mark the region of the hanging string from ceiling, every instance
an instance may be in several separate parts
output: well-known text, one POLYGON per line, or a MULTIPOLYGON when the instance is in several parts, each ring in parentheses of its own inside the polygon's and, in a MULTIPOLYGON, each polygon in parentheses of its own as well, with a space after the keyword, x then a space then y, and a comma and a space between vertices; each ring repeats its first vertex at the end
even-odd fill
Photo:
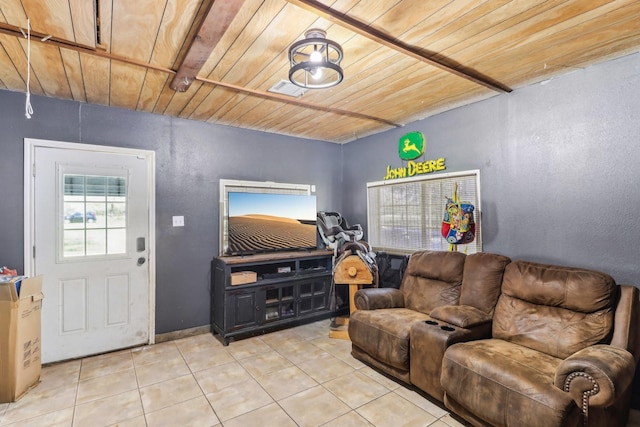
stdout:
POLYGON ((26 91, 25 114, 26 118, 30 119, 33 113, 33 109, 30 100, 30 71, 31 67, 30 63, 31 51, 31 30, 30 21, 27 17, 27 34, 23 34, 27 40, 27 74, 26 91))

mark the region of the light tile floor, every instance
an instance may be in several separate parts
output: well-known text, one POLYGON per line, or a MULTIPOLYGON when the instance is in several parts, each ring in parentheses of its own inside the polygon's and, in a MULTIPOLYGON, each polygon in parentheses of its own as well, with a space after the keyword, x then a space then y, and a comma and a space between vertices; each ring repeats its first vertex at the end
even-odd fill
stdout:
MULTIPOLYGON (((322 321, 234 342, 226 347, 210 333, 163 343, 43 367, 41 383, 17 402, 0 405, 0 426, 74 427, 201 426, 248 427, 324 426, 329 427, 369 426, 386 427, 411 426, 460 427, 464 425, 440 406, 378 373, 351 357, 349 341, 328 338, 329 321, 322 321)), ((632 411, 628 427, 640 427, 640 411, 632 411)))

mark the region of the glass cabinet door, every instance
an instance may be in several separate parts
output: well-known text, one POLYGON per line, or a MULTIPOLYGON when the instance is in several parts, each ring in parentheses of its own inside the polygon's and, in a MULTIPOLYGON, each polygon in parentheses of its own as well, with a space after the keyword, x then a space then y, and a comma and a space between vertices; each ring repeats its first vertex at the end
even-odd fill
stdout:
POLYGON ((299 314, 304 314, 316 311, 323 310, 327 307, 327 300, 329 279, 325 278, 317 278, 319 279, 309 280, 299 285, 300 294, 299 297, 299 314))
POLYGON ((266 289, 265 294, 266 295, 264 320, 268 322, 296 316, 295 307, 295 285, 285 285, 266 289))

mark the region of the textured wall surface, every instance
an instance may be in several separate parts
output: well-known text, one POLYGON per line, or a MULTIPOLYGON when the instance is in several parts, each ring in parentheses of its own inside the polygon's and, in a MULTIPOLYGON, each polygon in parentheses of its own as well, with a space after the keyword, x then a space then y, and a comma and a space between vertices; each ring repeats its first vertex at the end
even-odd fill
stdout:
POLYGON ((640 247, 635 239, 640 235, 640 216, 636 213, 640 204, 640 109, 640 53, 570 73, 562 77, 430 117, 395 130, 363 139, 344 145, 344 159, 360 158, 364 168, 344 168, 343 210, 350 222, 359 222, 366 227, 366 183, 383 179, 387 165, 402 166, 397 154, 398 137, 409 131, 421 131, 426 135, 426 159, 446 157, 447 172, 479 169, 481 176, 483 251, 508 255, 512 258, 593 268, 607 272, 619 282, 640 286, 640 247))
POLYGON ((340 181, 340 146, 330 143, 297 139, 186 120, 34 96, 32 102, 35 113, 29 121, 24 116, 24 94, 0 91, 0 179, 3 187, 0 214, 0 264, 14 267, 23 272, 23 138, 34 138, 153 150, 156 154, 156 274, 156 333, 162 333, 210 324, 210 260, 218 254, 219 228, 219 179, 234 179, 315 184, 319 209, 336 209, 340 202, 340 193, 335 191, 340 181), (185 227, 172 227, 173 215, 185 215, 185 227))
POLYGON ((608 272, 619 282, 640 286, 640 251, 635 240, 640 234, 640 216, 635 212, 640 204, 640 146, 640 55, 637 54, 571 73, 565 76, 418 121, 407 126, 340 146, 323 142, 303 140, 180 119, 33 96, 34 117, 28 121, 24 116, 24 94, 0 91, 0 263, 23 269, 23 138, 33 138, 147 149, 156 151, 157 334, 209 324, 210 259, 218 253, 218 191, 220 178, 316 184, 319 209, 342 211, 351 223, 361 222, 366 227, 366 182, 383 180, 386 165, 403 166, 396 153, 398 137, 414 129, 426 134, 426 158, 446 157, 447 172, 481 169, 483 242, 485 251, 506 254, 513 258, 586 267, 608 272), (171 228, 172 215, 185 215, 185 228, 171 228))

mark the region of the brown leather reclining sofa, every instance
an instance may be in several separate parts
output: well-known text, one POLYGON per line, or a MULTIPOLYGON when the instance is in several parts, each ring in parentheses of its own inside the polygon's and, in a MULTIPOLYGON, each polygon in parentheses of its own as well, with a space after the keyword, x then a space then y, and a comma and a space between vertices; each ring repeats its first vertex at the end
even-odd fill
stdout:
POLYGON ((349 329, 353 356, 385 373, 414 386, 440 401, 454 413, 476 426, 624 426, 627 420, 631 396, 631 385, 638 357, 639 290, 633 286, 617 285, 610 276, 596 271, 511 260, 507 257, 495 254, 423 251, 412 254, 399 289, 387 288, 360 289, 355 296, 356 311, 350 316, 349 329))

